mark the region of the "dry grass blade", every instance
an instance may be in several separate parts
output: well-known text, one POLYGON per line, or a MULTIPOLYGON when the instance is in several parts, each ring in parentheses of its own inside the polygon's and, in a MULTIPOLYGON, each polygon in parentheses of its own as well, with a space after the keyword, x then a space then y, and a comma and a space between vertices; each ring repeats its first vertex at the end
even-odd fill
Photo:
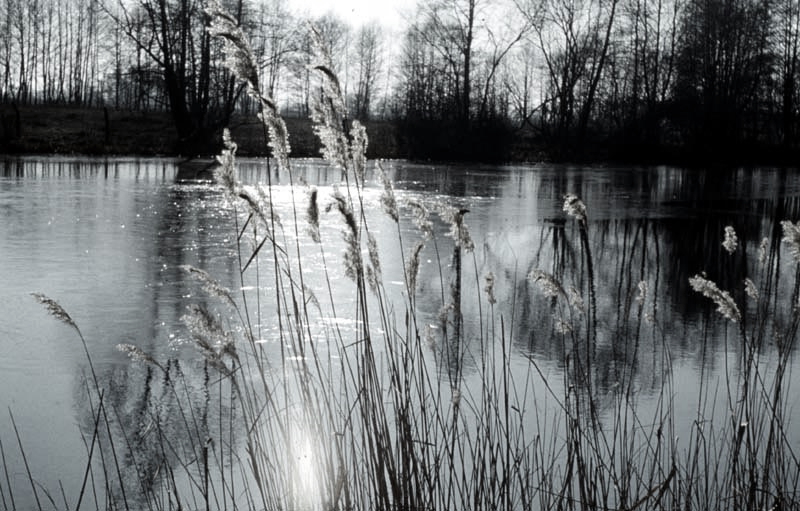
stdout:
POLYGON ((32 476, 29 465, 17 426, 17 425, 10 407, 8 411, 14 432, 18 443, 29 482, 30 482, 34 497, 39 511, 43 510, 42 509, 35 482, 32 476))

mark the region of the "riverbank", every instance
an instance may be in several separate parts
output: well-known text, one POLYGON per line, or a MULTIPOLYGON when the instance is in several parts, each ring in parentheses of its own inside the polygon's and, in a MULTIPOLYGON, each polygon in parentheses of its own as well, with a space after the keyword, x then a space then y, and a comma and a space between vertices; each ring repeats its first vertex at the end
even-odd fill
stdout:
MULTIPOLYGON (((776 147, 754 143, 741 143, 717 147, 700 144, 688 145, 675 140, 663 144, 643 145, 622 138, 596 133, 577 150, 557 149, 531 125, 522 130, 503 124, 474 128, 465 135, 456 125, 433 121, 418 122, 368 121, 365 125, 369 136, 368 157, 434 161, 607 163, 631 165, 643 164, 648 165, 668 164, 689 167, 729 167, 766 165, 796 168, 800 162, 800 150, 796 147, 776 147)), ((205 154, 182 155, 177 151, 178 139, 169 112, 146 112, 97 108, 92 109, 62 106, 19 106, 1 104, 0 109, 0 154, 54 154, 172 156, 213 156, 220 148, 212 145, 205 154)), ((229 128, 242 156, 265 156, 267 148, 263 126, 255 115, 245 116, 236 114, 232 117, 229 128)), ((289 133, 292 155, 298 157, 320 157, 320 144, 309 118, 285 117, 289 133)))
MULTIPOLYGON (((2 105, 0 109, 0 154, 64 154, 169 156, 176 155, 177 137, 169 112, 142 112, 97 108, 91 109, 71 107, 43 106, 20 106, 2 105)), ((245 156, 260 156, 265 154, 264 132, 260 121, 254 116, 234 115, 230 124, 232 135, 239 147, 239 154, 245 156)), ((370 143, 369 158, 401 158, 396 127, 390 122, 366 122, 370 143)), ((300 157, 320 156, 320 146, 309 119, 286 118, 293 155, 300 157)), ((215 152, 212 148, 207 156, 215 152)))

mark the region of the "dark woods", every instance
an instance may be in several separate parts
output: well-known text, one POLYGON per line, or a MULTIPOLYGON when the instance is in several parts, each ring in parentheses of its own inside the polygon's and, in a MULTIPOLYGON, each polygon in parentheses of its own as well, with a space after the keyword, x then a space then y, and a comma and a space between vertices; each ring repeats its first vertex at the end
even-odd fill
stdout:
MULTIPOLYGON (((800 7, 795 0, 511 0, 499 3, 486 0, 442 0, 423 2, 406 14, 402 26, 382 27, 373 21, 356 28, 331 15, 310 20, 294 15, 284 0, 229 0, 223 3, 249 36, 258 59, 260 84, 277 99, 284 116, 307 119, 310 99, 320 85, 309 70, 311 45, 306 24, 311 20, 330 45, 346 98, 349 117, 367 122, 376 156, 447 160, 626 160, 640 162, 706 162, 717 161, 792 163, 798 160, 800 117, 800 7)), ((174 136, 169 149, 182 155, 216 152, 222 125, 255 124, 255 104, 243 94, 224 67, 220 43, 209 38, 204 3, 198 0, 68 0, 42 1, 2 0, 0 42, 0 148, 23 150, 32 110, 66 106, 112 110, 110 125, 106 118, 105 139, 115 129, 114 112, 168 113, 174 136)), ((317 148, 298 139, 299 153, 317 154, 317 148)))

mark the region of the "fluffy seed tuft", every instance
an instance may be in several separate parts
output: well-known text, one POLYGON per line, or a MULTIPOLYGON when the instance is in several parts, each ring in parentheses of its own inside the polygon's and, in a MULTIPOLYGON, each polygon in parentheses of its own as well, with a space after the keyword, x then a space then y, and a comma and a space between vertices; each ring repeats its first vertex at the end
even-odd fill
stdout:
POLYGON ((379 161, 377 167, 379 174, 383 184, 383 191, 380 198, 382 206, 387 215, 397 224, 399 221, 399 216, 397 203, 391 181, 379 161))
POLYGON ((547 297, 557 298, 559 296, 567 296, 561 284, 553 275, 541 270, 536 269, 531 271, 528 276, 528 280, 538 285, 542 293, 547 297))
POLYGON ((308 206, 306 212, 306 217, 308 224, 308 232, 312 239, 316 243, 320 243, 321 241, 319 221, 319 208, 317 199, 318 195, 318 190, 314 187, 310 188, 308 206))
POLYGON ((76 324, 65 310, 54 300, 41 293, 30 293, 40 304, 45 306, 49 314, 60 321, 76 329, 77 330, 78 328, 76 324))
POLYGON ((464 208, 460 209, 450 206, 440 206, 438 212, 441 219, 450 225, 450 229, 448 236, 454 239, 456 246, 461 248, 470 253, 474 248, 474 243, 470 235, 468 227, 464 221, 464 215, 470 211, 464 208))
POLYGON ((577 220, 582 221, 586 221, 586 213, 587 213, 585 204, 581 201, 577 195, 573 194, 566 194, 564 197, 563 211, 565 211, 568 215, 573 217, 577 220))
POLYGON ((796 262, 800 262, 800 220, 796 224, 789 221, 782 221, 781 226, 783 230, 783 236, 782 241, 788 245, 790 253, 796 262))
POLYGON ((135 361, 139 361, 151 364, 157 367, 166 373, 167 371, 153 356, 134 345, 122 343, 117 345, 118 352, 119 351, 126 354, 131 359, 135 361))
POLYGON ((484 290, 486 292, 489 304, 493 305, 496 304, 496 299, 494 294, 495 276, 493 272, 490 272, 484 276, 485 283, 484 290))
POLYGON ((733 254, 737 250, 738 244, 738 239, 736 235, 735 231, 732 226, 726 226, 724 229, 724 240, 722 243, 723 248, 730 254, 733 254))
POLYGON ((741 314, 738 307, 730 294, 726 291, 720 290, 715 283, 700 275, 696 275, 688 280, 693 290, 700 293, 714 302, 717 306, 717 311, 725 317, 734 323, 739 323, 741 320, 741 314))
POLYGON ((749 297, 755 301, 758 301, 759 297, 759 292, 756 285, 749 277, 744 280, 745 292, 749 297))

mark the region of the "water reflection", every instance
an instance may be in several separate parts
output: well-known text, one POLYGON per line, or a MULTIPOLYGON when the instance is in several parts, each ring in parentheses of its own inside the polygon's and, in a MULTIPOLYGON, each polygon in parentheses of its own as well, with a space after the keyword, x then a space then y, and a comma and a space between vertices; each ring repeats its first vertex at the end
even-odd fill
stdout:
MULTIPOLYGON (((473 254, 462 253, 461 303, 464 325, 457 342, 442 327, 440 315, 448 303, 454 273, 449 226, 435 214, 431 217, 436 240, 423 248, 416 297, 421 337, 434 340, 427 349, 442 379, 459 379, 472 386, 482 377, 482 354, 505 348, 489 342, 501 317, 512 351, 507 370, 523 381, 533 365, 550 368, 555 386, 573 383, 604 396, 634 388, 641 397, 657 394, 676 367, 690 366, 696 387, 703 368, 719 365, 722 351, 739 351, 724 323, 715 320, 711 304, 688 287, 688 277, 703 272, 745 305, 743 278, 752 277, 773 296, 790 287, 778 221, 800 217, 800 185, 788 171, 769 169, 709 173, 672 168, 464 167, 384 162, 402 201, 420 201, 433 210, 443 203, 470 209, 465 220, 477 245, 473 254), (537 268, 555 277, 581 307, 569 308, 557 299, 545 296, 527 276, 537 268), (587 244, 582 243, 580 226, 562 211, 564 194, 580 195, 588 207, 587 244), (731 256, 721 246, 723 228, 734 225, 741 249, 731 256), (497 305, 488 305, 484 276, 494 274, 497 305), (765 265, 757 262, 763 238, 768 239, 765 265), (592 375, 589 387, 581 386, 584 373, 592 375), (587 253, 591 254, 593 273, 589 276, 587 253)), ((232 392, 192 346, 180 321, 190 303, 221 312, 182 266, 202 267, 232 290, 261 305, 259 346, 277 368, 285 357, 298 357, 283 346, 273 305, 274 276, 265 262, 258 280, 241 279, 235 254, 237 233, 246 222, 210 183, 180 183, 172 160, 5 159, 0 180, 0 206, 5 217, 0 263, 11 269, 3 292, 13 301, 36 289, 63 301, 85 332, 107 393, 103 400, 111 415, 110 440, 120 452, 120 479, 152 498, 169 493, 169 484, 186 484, 199 502, 215 498, 201 480, 209 463, 227 475, 242 438, 238 410, 224 407, 232 392), (115 349, 118 343, 134 344, 160 363, 133 365, 115 349), (171 483, 169 473, 193 474, 197 479, 171 483), (207 438, 225 439, 225 445, 208 445, 207 438)), ((347 322, 356 306, 352 282, 342 276, 340 222, 332 215, 323 218, 323 251, 298 229, 307 285, 323 302, 319 309, 320 339, 335 327, 346 336, 355 335, 359 325, 347 322), (340 316, 334 317, 324 299, 330 291, 340 316)), ((293 177, 258 160, 242 162, 241 176, 247 183, 270 182, 275 186, 272 202, 288 233, 292 233, 293 201, 304 202, 303 182, 315 185, 324 204, 341 178, 340 172, 315 161, 296 162, 293 177), (294 196, 287 184, 298 184, 294 196)), ((61 363, 80 376, 86 372, 86 360, 59 345, 64 332, 41 324, 43 314, 32 305, 6 313, 1 322, 7 339, 24 339, 41 347, 23 353, 35 373, 44 372, 52 361, 38 351, 67 352, 61 363), (41 328, 41 339, 30 337, 41 328)), ((404 261, 394 225, 380 214, 380 187, 373 175, 365 195, 371 230, 379 239, 385 283, 400 316, 405 302, 404 261)), ((65 432, 76 415, 85 438, 93 436, 99 399, 88 399, 85 383, 72 383, 74 389, 53 389, 76 408, 62 411, 65 432)), ((421 235, 406 216, 399 227, 406 252, 421 235)), ((314 441, 299 433, 292 453, 301 463, 314 441)), ((20 370, 4 367, 0 381, 26 377, 20 370)), ((25 409, 39 420, 53 420, 48 409, 25 409)), ((2 404, 17 407, 20 396, 5 395, 2 404)), ((293 484, 301 489, 312 484, 300 476, 293 484)), ((3 345, 5 359, 15 346, 3 345)), ((42 391, 42 383, 31 386, 31 393, 42 391)), ((58 471, 41 479, 57 480, 58 471)), ((85 455, 79 445, 72 455, 85 455)), ((313 465, 300 472, 313 474, 313 465)))

